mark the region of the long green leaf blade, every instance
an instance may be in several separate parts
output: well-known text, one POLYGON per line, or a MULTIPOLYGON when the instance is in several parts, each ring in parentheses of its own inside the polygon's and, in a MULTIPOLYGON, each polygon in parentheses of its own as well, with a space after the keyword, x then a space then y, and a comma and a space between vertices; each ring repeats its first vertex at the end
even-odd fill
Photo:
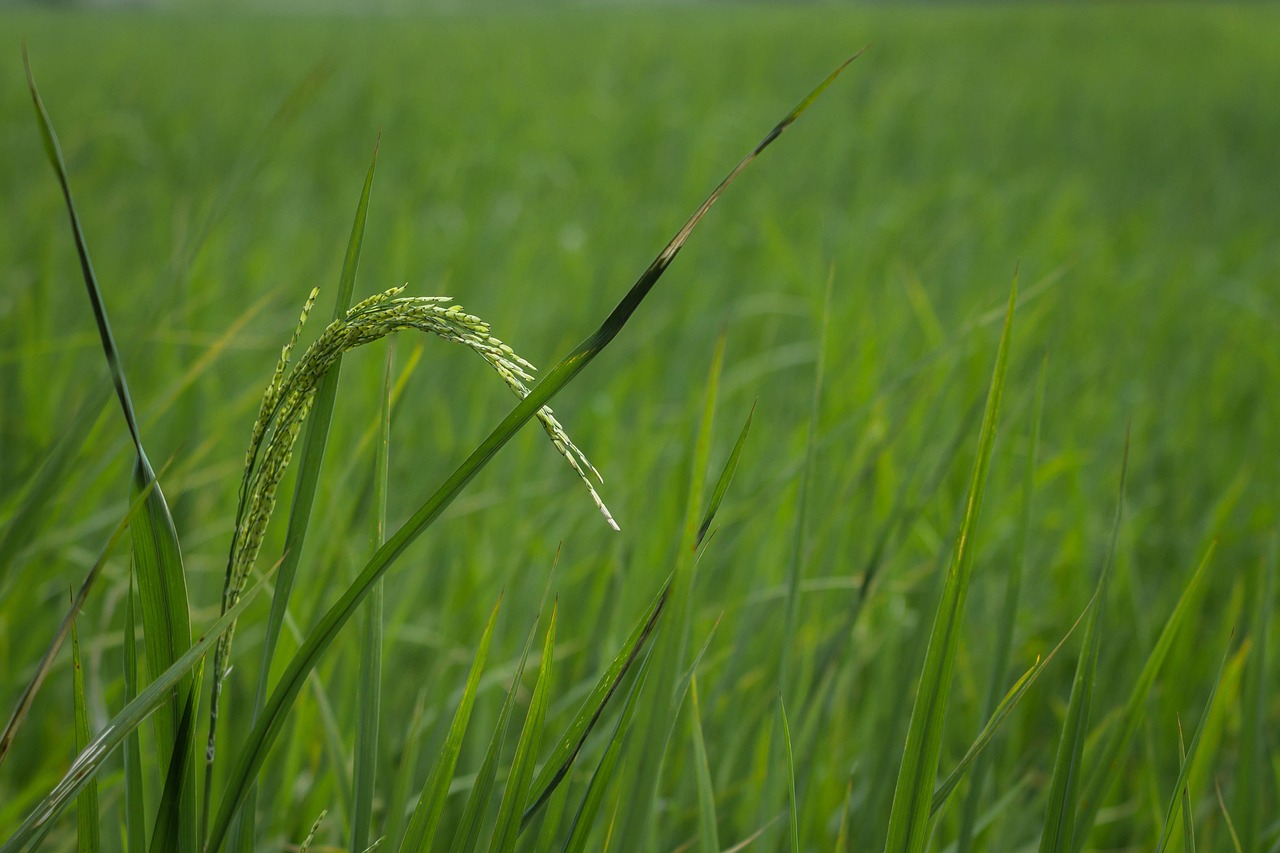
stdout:
MULTIPOLYGON (((95 780, 86 785, 77 798, 77 853, 96 853, 100 848, 100 822, 97 784, 95 780)), ((90 741, 90 734, 78 631, 73 623, 71 632, 72 642, 74 719, 75 741, 77 750, 83 750, 90 741)))
POLYGON ((267 583, 266 577, 244 592, 236 605, 214 623, 179 659, 128 703, 80 753, 55 788, 40 801, 14 833, 0 848, 0 853, 16 853, 36 842, 73 798, 94 779, 105 761, 130 733, 168 701, 170 694, 179 682, 191 676, 191 672, 223 633, 229 629, 267 583))
POLYGON ((549 697, 557 619, 558 607, 553 606, 544 642, 538 677, 520 735, 500 805, 495 827, 495 836, 489 848, 496 853, 513 853, 521 828, 521 821, 540 744, 549 697))
POLYGON ((1134 685, 1121 716, 1119 729, 1103 746, 1096 757, 1080 798, 1080 807, 1075 830, 1074 849, 1078 851, 1083 847, 1093 827, 1096 816, 1120 770, 1121 762, 1127 754, 1143 717, 1144 704, 1179 631, 1189 615, 1194 613, 1200 589, 1216 549, 1216 541, 1209 546, 1161 631, 1156 643, 1134 685))
MULTIPOLYGON (((286 534, 283 557, 267 623, 253 708, 253 721, 258 721, 268 693, 270 673, 307 532, 327 443, 341 370, 341 355, 321 379, 314 396, 310 414, 303 428, 297 476, 286 534)), ((357 207, 339 281, 332 318, 336 320, 344 316, 351 304, 366 224, 368 207, 381 139, 375 145, 357 207)), ((209 743, 206 757, 204 814, 206 823, 212 792, 212 763, 214 754, 217 705, 223 673, 215 673, 211 705, 209 743)), ((236 834, 236 849, 252 849, 250 838, 256 809, 256 791, 250 787, 236 834)))
POLYGON ((450 850, 466 852, 474 849, 479 837, 482 820, 488 806, 497 771, 499 758, 529 653, 536 635, 537 623, 536 618, 527 638, 483 760, 454 836, 450 850))
POLYGON ((315 665, 372 586, 421 533, 429 527, 516 432, 573 379, 616 337, 687 241, 691 233, 729 184, 825 89, 856 56, 841 65, 759 143, 710 194, 643 273, 601 325, 558 364, 512 410, 433 495, 393 534, 316 626, 289 665, 244 743, 231 771, 216 819, 212 822, 206 845, 210 851, 220 849, 232 818, 238 810, 301 687, 302 679, 315 665))
POLYGON ((691 698, 691 731, 694 767, 697 784, 699 815, 699 837, 701 849, 707 853, 719 853, 720 849, 714 792, 701 720, 701 709, 695 677, 691 682, 690 694, 691 698))
POLYGON ((545 763, 532 786, 533 795, 523 817, 523 823, 527 824, 564 778, 593 728, 600 718, 616 690, 656 629, 670 593, 671 583, 669 579, 656 599, 633 630, 627 641, 601 676, 592 692, 584 702, 555 749, 545 763))
MULTIPOLYGON (((145 803, 140 738, 136 727, 126 735, 124 747, 126 847, 128 853, 143 853, 146 849, 145 803)), ((139 689, 137 655, 137 643, 133 577, 131 572, 125 606, 124 669, 125 701, 127 705, 136 699, 139 689)))
POLYGON ((1089 717, 1101 640, 1101 623, 1122 517, 1128 458, 1128 443, 1126 439, 1117 504, 1110 544, 1097 584, 1094 609, 1090 615, 1072 686, 1069 702, 1052 774, 1044 824, 1039 848, 1042 853, 1058 853, 1073 850, 1075 827, 1078 810, 1084 748, 1088 733, 1089 717))
POLYGON ((948 696, 959 640, 959 631, 970 580, 973 558, 973 540, 984 493, 1002 398, 1009 343, 1017 294, 1016 278, 1011 291, 978 441, 978 451, 970 484, 964 517, 930 636, 924 666, 910 720, 907 741, 894 794, 886 851, 893 853, 916 853, 924 849, 929 836, 930 812, 947 709, 948 696))
POLYGON ((465 685, 459 705, 440 753, 421 792, 399 850, 403 853, 429 853, 447 797, 487 657, 493 631, 501 602, 494 606, 483 634, 465 685))

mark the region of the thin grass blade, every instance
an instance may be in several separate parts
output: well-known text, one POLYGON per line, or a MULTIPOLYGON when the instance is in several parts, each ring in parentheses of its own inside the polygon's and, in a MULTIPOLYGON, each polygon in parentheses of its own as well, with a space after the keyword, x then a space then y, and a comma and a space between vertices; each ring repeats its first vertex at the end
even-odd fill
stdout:
POLYGON ((464 688, 460 702, 440 753, 421 792, 403 840, 399 847, 400 853, 429 853, 446 800, 487 657, 493 631, 501 601, 494 606, 483 634, 464 688))
MULTIPOLYGON (((100 823, 98 789, 96 780, 86 785, 77 798, 77 853, 96 853, 100 848, 100 823)), ((71 633, 72 641, 74 722, 76 750, 83 750, 90 741, 90 734, 78 631, 73 623, 71 633)))
POLYGON ((714 488, 702 522, 698 528, 694 545, 695 549, 701 545, 710 529, 716 515, 736 471, 744 444, 752 423, 757 401, 753 401, 751 409, 725 466, 714 488))
POLYGON ((604 752, 593 773, 563 848, 563 853, 581 853, 585 849, 606 790, 614 776, 623 743, 649 672, 649 665, 654 655, 652 647, 639 666, 616 725, 604 752))
POLYGON ((1161 836, 1156 847, 1156 853, 1162 853, 1168 843, 1182 798, 1185 791, 1206 724, 1210 717, 1230 652, 1230 641, 1227 646, 1191 742, 1188 746, 1168 806, 1161 836))
POLYGON ((695 677, 691 683, 691 733, 693 744, 693 760, 697 784, 699 816, 699 839, 701 849, 707 853, 719 853, 720 849, 714 792, 701 721, 701 710, 695 677))
POLYGON ((632 632, 627 641, 602 675, 542 768, 531 788, 533 794, 522 820, 525 826, 533 818, 567 774, 578 754, 618 687, 654 632, 669 597, 672 582, 668 579, 658 596, 632 632))
POLYGON ((322 618, 289 665, 243 745, 230 774, 217 817, 212 823, 206 846, 212 851, 221 847, 232 817, 236 814, 301 687, 303 678, 317 663, 371 587, 410 544, 437 519, 463 489, 519 429, 585 368, 619 333, 687 241, 693 230, 728 186, 823 91, 856 56, 841 65, 759 143, 712 192, 643 273, 601 325, 558 364, 512 410, 433 495, 387 540, 341 597, 322 618))
POLYGON ((535 619, 528 635, 484 758, 469 796, 450 848, 465 853, 474 849, 479 837, 482 819, 487 809, 496 776, 499 758, 529 653, 536 635, 539 619, 535 619))
POLYGON ((175 752, 170 764, 160 799, 156 823, 152 836, 150 850, 154 853, 168 853, 173 850, 182 853, 197 853, 198 847, 182 848, 183 838, 188 833, 182 833, 179 822, 182 817, 179 806, 183 796, 182 788, 189 776, 193 781, 195 777, 188 773, 188 768, 193 762, 195 743, 190 731, 195 723, 204 663, 203 659, 197 664, 192 682, 194 688, 188 695, 180 723, 177 742, 182 747, 175 752))
MULTIPOLYGON (((991 673, 984 715, 990 719, 995 715, 1000 689, 1008 669, 1029 536, 1034 480, 1046 389, 1048 352, 1042 358, 1032 411, 1032 421, 1021 487, 1022 499, 1016 538, 1016 548, 1006 581, 1005 597, 996 628, 997 638, 992 657, 991 673)), ((957 840, 957 853, 969 853, 977 823, 979 808, 984 798, 986 773, 990 765, 989 756, 979 756, 973 768, 971 782, 961 815, 961 824, 957 840)))
POLYGON ((787 767, 787 775, 789 814, 789 830, 790 848, 793 853, 799 853, 800 849, 799 836, 799 819, 796 790, 794 759, 792 748, 792 741, 784 703, 781 693, 779 693, 779 708, 787 767))
POLYGON ((894 794, 886 850, 890 853, 918 853, 925 847, 930 831, 930 809, 935 785, 950 685, 958 646, 961 619, 970 582, 973 560, 973 542, 984 493, 1001 403, 1017 290, 1016 277, 1011 291, 978 441, 978 450, 967 498, 964 516, 927 647, 925 662, 910 720, 907 740, 894 794))
POLYGON ((1216 549, 1216 540, 1209 545, 1199 565, 1183 591, 1134 685, 1120 719, 1118 731, 1106 741, 1093 761, 1093 768, 1082 791, 1074 841, 1074 850, 1080 850, 1084 845, 1111 786, 1121 769, 1121 763, 1127 754, 1143 717, 1144 704, 1179 631, 1189 615, 1195 612, 1201 587, 1216 549))
POLYGON ((93 781, 108 757, 125 741, 126 737, 168 701, 170 693, 185 678, 189 679, 194 668, 267 584, 270 573, 244 592, 238 604, 217 620, 179 659, 128 703, 79 754, 67 772, 53 790, 40 801, 10 838, 0 845, 0 853, 14 853, 27 849, 38 840, 56 818, 87 784, 93 781))
MULTIPOLYGON (((146 847, 145 800, 139 732, 135 728, 127 734, 124 742, 125 826, 127 853, 144 853, 146 847)), ((134 605, 134 587, 132 571, 125 604, 124 649, 124 685, 126 705, 136 699, 139 689, 137 655, 136 621, 134 605)))
POLYGON ((1072 626, 1049 654, 1039 660, 1019 678, 993 710, 986 724, 957 766, 935 790, 931 807, 931 816, 936 816, 966 772, 980 760, 986 748, 1004 721, 1081 624, 1096 602, 1094 597, 1072 626))
POLYGON ((1096 586, 1094 610, 1090 615, 1076 671, 1051 778, 1045 819, 1039 849, 1041 853, 1060 853, 1073 850, 1075 829, 1080 802, 1079 791, 1083 769, 1083 753, 1088 734, 1089 716, 1101 639, 1101 622, 1122 518, 1129 445, 1126 437, 1117 504, 1109 548, 1096 586))
POLYGON ((150 492, 150 486, 133 499, 125 514, 112 532, 105 546, 76 593, 69 609, 31 679, 21 695, 0 738, 0 765, 4 761, 29 710, 68 635, 73 629, 75 621, 81 611, 90 591, 99 577, 108 557, 134 518, 141 510, 150 492))
POLYGON ((558 608, 553 606, 545 638, 538 676, 520 735, 500 805, 495 827, 495 835, 489 849, 495 853, 513 853, 521 828, 523 815, 543 730, 550 689, 558 608))

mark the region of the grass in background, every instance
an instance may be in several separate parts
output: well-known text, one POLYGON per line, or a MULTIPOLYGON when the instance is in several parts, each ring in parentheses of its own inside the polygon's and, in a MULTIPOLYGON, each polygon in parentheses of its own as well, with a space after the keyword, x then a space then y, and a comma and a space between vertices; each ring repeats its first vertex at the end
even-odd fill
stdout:
MULTIPOLYGON (((633 328, 556 407, 607 478, 604 494, 624 531, 612 536, 529 435, 518 439, 386 580, 384 687, 372 827, 388 826, 394 768, 416 800, 453 720, 492 602, 507 589, 458 759, 460 779, 479 770, 551 559, 562 541, 550 730, 564 728, 667 574, 685 517, 708 366, 720 327, 729 327, 708 455, 722 464, 755 397, 753 429, 688 600, 692 649, 718 627, 697 667, 698 719, 686 702, 655 786, 656 849, 704 837, 709 789, 719 842, 728 848, 764 828, 780 850, 791 835, 776 686, 806 455, 812 452, 786 703, 801 849, 881 848, 925 643, 978 445, 972 409, 986 391, 1010 268, 1019 261, 1023 282, 966 617, 962 627, 938 769, 948 773, 983 725, 1008 566, 1016 557, 1040 351, 1050 351, 1023 583, 1008 666, 1021 673, 1054 647, 1086 607, 1107 542, 1126 422, 1132 421, 1128 485, 1098 655, 1084 764, 1128 724, 1133 687, 1157 648, 1165 656, 1138 723, 1150 748, 1122 751, 1088 847, 1154 846, 1179 779, 1178 724, 1206 711, 1227 631, 1238 638, 1196 748, 1187 786, 1199 849, 1233 849, 1216 789, 1249 850, 1275 845, 1276 786, 1267 733, 1277 726, 1268 611, 1280 452, 1277 329, 1274 163, 1277 12, 1249 7, 1107 8, 604 12, 380 22, 5 15, 0 26, 0 171, 7 197, 0 248, 0 526, 8 525, 0 558, 0 696, 16 701, 66 608, 66 585, 80 583, 122 515, 132 450, 98 390, 107 382, 21 82, 16 39, 25 34, 69 146, 65 153, 135 396, 138 420, 174 513, 197 631, 215 619, 244 438, 277 348, 309 288, 338 279, 353 194, 375 129, 384 135, 360 274, 369 292, 410 280, 412 293, 450 293, 544 364, 579 338, 745 143, 852 47, 874 40, 874 50, 708 220, 633 328), (42 463, 58 485, 35 518, 25 515, 42 463), (814 366, 825 321, 823 390, 809 440, 814 366), (1218 548, 1186 611, 1181 598, 1214 538, 1218 548), (1176 608, 1186 627, 1166 640, 1161 630, 1176 608)), ((373 502, 371 414, 381 407, 383 359, 355 353, 346 363, 290 618, 307 630, 365 561, 373 502)), ((463 356, 404 342, 396 363, 421 362, 394 395, 387 517, 400 523, 506 410, 463 356)), ((975 825, 977 850, 1037 845, 1079 633, 1004 721, 975 825)), ((318 841, 345 847, 351 831, 315 702, 298 702, 263 770, 259 845, 300 842, 324 808, 318 841)), ((0 773, 0 828, 12 827, 65 770, 74 750, 69 653, 62 653, 0 773)), ((123 706, 128 563, 117 550, 78 624, 91 731, 123 706)), ((584 849, 599 849, 624 801, 591 783, 601 760, 631 778, 647 698, 626 692, 632 738, 606 755, 612 716, 570 776, 563 840, 586 793, 600 797, 584 849)), ((348 755, 358 727, 359 632, 345 632, 319 668, 348 755)), ((255 601, 242 619, 225 731, 248 731, 268 606, 255 601)), ((960 833, 964 796, 953 795, 932 823, 939 849, 960 833)), ((443 804, 440 836, 452 837, 470 792, 464 782, 443 804)), ((109 826, 127 805, 104 785, 99 805, 109 826)), ((63 820, 48 838, 51 850, 74 843, 75 821, 63 820)), ((282 522, 268 531, 264 563, 283 552, 282 522)), ((148 766, 148 804, 159 802, 161 775, 148 766)), ((277 662, 298 643, 284 631, 277 662)))

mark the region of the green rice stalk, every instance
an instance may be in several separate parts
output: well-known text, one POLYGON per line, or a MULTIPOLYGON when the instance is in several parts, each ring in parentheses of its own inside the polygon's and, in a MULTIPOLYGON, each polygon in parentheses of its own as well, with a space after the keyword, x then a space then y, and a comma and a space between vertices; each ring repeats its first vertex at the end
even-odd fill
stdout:
MULTIPOLYGON (((77 853, 96 853, 100 848, 100 821, 97 782, 92 780, 77 796, 77 853)), ((75 745, 78 751, 84 749, 90 741, 90 734, 81 657, 77 629, 73 622, 71 627, 75 745)))
MULTIPOLYGON (((287 528, 282 561, 266 626, 256 691, 254 695, 252 719, 256 721, 266 700, 274 655, 285 620, 289 601, 305 540, 326 447, 343 359, 340 353, 318 383, 313 404, 314 416, 307 422, 302 438, 301 456, 287 528)), ((375 145, 358 203, 340 277, 331 321, 339 321, 350 307, 363 243, 369 200, 377 162, 380 139, 375 145)), ((207 823, 212 787, 212 774, 218 705, 224 676, 221 667, 215 666, 215 685, 212 693, 208 744, 206 752, 206 782, 202 825, 207 823)), ((256 788, 251 788, 233 832, 232 850, 252 852, 252 831, 256 817, 256 788)), ((231 578, 229 571, 224 583, 224 601, 231 578)), ((296 345, 297 332, 288 347, 296 345)), ((281 372, 279 364, 273 382, 281 372)))
POLYGON ((671 585, 670 577, 655 600, 635 627, 622 648, 601 675, 592 691, 582 705, 531 786, 530 802, 522 818, 523 825, 527 825, 564 779, 581 749, 615 692, 657 628, 659 619, 668 601, 671 585))
POLYGON ((1079 657, 1052 773, 1039 849, 1041 853, 1061 853, 1074 850, 1076 823, 1081 803, 1080 789, 1083 772, 1083 754, 1089 728, 1089 717, 1101 640, 1101 625, 1123 512, 1129 444, 1127 435, 1110 544, 1096 585, 1094 610, 1090 615, 1079 657))
POLYGON ((909 723, 907 741, 894 792, 886 849, 887 853, 918 853, 925 848, 930 832, 930 808, 932 800, 963 613, 972 572, 973 540, 983 499, 1001 403, 1013 317, 1017 296, 1016 277, 1011 290, 978 441, 978 449, 962 522, 929 639, 924 666, 909 723))
POLYGON ((624 741, 649 672, 649 665, 654 655, 652 646, 639 666, 616 725, 598 764, 589 781, 587 789, 577 811, 562 853, 583 853, 589 840, 594 823, 606 790, 613 779, 624 741))
MULTIPOLYGON (((349 850, 353 853, 359 853, 369 845, 375 787, 382 686, 381 682, 383 647, 383 609, 384 583, 381 579, 375 585, 365 606, 364 622, 361 634, 357 738, 355 757, 353 818, 349 850)), ((384 542, 387 497, 390 411, 393 357, 394 350, 388 346, 378 438, 375 455, 371 539, 371 551, 376 551, 384 542)))
POLYGON ((245 592, 235 606, 212 624, 184 654, 126 705, 80 753, 56 786, 32 809, 19 827, 0 848, 0 853, 14 853, 30 849, 35 845, 73 798, 97 777, 106 760, 142 722, 167 703, 170 693, 185 678, 190 678, 192 671, 215 645, 217 640, 249 605, 259 592, 267 585, 271 572, 245 592))
POLYGON ((400 853, 428 853, 431 849, 448 793, 487 657, 491 638, 501 601, 494 606, 482 636, 457 709, 439 755, 422 789, 403 839, 399 846, 400 853))
POLYGON ((300 844, 298 848, 298 853, 306 853, 309 851, 321 824, 327 815, 327 811, 322 810, 311 826, 307 835, 300 844))
POLYGON ((495 853, 513 853, 522 827, 522 818, 528 798, 535 763, 540 746, 550 691, 558 608, 553 606, 544 642, 538 676, 518 741, 497 815, 494 836, 489 849, 495 853))
POLYGON ((824 91, 856 56, 847 61, 820 84, 757 145, 710 194, 631 287, 600 327, 566 357, 518 404, 430 498, 387 541, 338 600, 323 617, 288 666, 257 723, 242 741, 243 745, 227 784, 226 793, 207 840, 210 851, 220 848, 228 826, 282 726, 284 716, 300 690, 303 678, 315 665, 374 583, 418 536, 434 522, 459 493, 527 421, 540 414, 548 401, 583 370, 618 334, 688 240, 690 234, 731 182, 824 91))
POLYGON ((531 649, 541 615, 540 610, 529 632, 487 749, 455 833, 450 849, 462 853, 468 853, 475 848, 479 838, 482 820, 487 809, 495 780, 500 755, 529 653, 531 649))

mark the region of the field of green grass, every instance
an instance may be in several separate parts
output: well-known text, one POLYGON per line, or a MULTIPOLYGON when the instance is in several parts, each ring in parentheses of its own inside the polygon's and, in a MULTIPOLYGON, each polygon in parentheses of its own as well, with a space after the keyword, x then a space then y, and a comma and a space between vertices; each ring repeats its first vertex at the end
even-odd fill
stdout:
MULTIPOLYGON (((1169 823, 1169 850, 1280 850, 1280 653, 1273 619, 1280 489, 1280 9, 1264 5, 993 5, 887 7, 678 6, 367 19, 0 10, 0 718, 8 720, 94 561, 108 556, 76 622, 83 692, 75 698, 71 641, 61 649, 0 767, 0 845, 18 831, 76 758, 75 707, 96 736, 126 704, 131 536, 107 543, 129 508, 134 451, 107 369, 64 208, 23 76, 21 40, 57 133, 142 434, 181 540, 193 640, 218 619, 246 449, 261 396, 311 287, 321 291, 298 353, 329 323, 365 172, 379 143, 354 300, 406 283, 406 295, 449 295, 545 373, 594 329, 717 181, 842 60, 872 45, 726 192, 616 341, 555 398, 556 416, 604 476, 600 491, 622 530, 613 532, 537 426, 523 429, 384 575, 380 643, 359 614, 338 634, 291 707, 257 777, 255 849, 295 850, 324 810, 312 850, 395 850, 447 734, 495 602, 500 608, 433 850, 452 849, 545 593, 477 843, 499 849, 525 712, 546 702, 540 766, 672 572, 677 572, 616 758, 583 850, 757 850, 1154 850, 1169 823), (938 754, 906 781, 927 794, 956 768, 1004 694, 1075 627, 921 835, 907 835, 899 777, 936 611, 956 603, 948 577, 971 565, 952 660, 938 754), (754 404, 751 425, 708 540, 694 558, 690 539, 754 404), (984 402, 1002 387, 980 516, 965 515, 984 446, 984 402), (361 746, 370 707, 361 669, 373 642, 383 650, 376 747, 361 746), (1003 379, 996 356, 1015 275, 1018 289, 1003 379), (554 602, 554 665, 535 688, 554 602), (370 790, 361 761, 377 757, 370 790)), ((516 402, 480 360, 436 338, 408 331, 348 354, 272 679, 371 558, 386 358, 393 351, 385 513, 388 536, 415 513, 516 402)), ((138 850, 161 812, 173 718, 108 756, 95 778, 100 850, 138 850), (131 787, 146 803, 127 833, 131 787)), ((220 713, 211 807, 217 812, 250 729, 271 593, 240 615, 220 713)), ((564 781, 514 849, 562 849, 641 669, 630 670, 564 781)), ((261 575, 281 560, 295 480, 290 469, 256 566, 261 575)), ((42 850, 90 844, 83 796, 47 827, 42 850)), ((202 799, 212 657, 194 715, 198 799, 202 799)))

